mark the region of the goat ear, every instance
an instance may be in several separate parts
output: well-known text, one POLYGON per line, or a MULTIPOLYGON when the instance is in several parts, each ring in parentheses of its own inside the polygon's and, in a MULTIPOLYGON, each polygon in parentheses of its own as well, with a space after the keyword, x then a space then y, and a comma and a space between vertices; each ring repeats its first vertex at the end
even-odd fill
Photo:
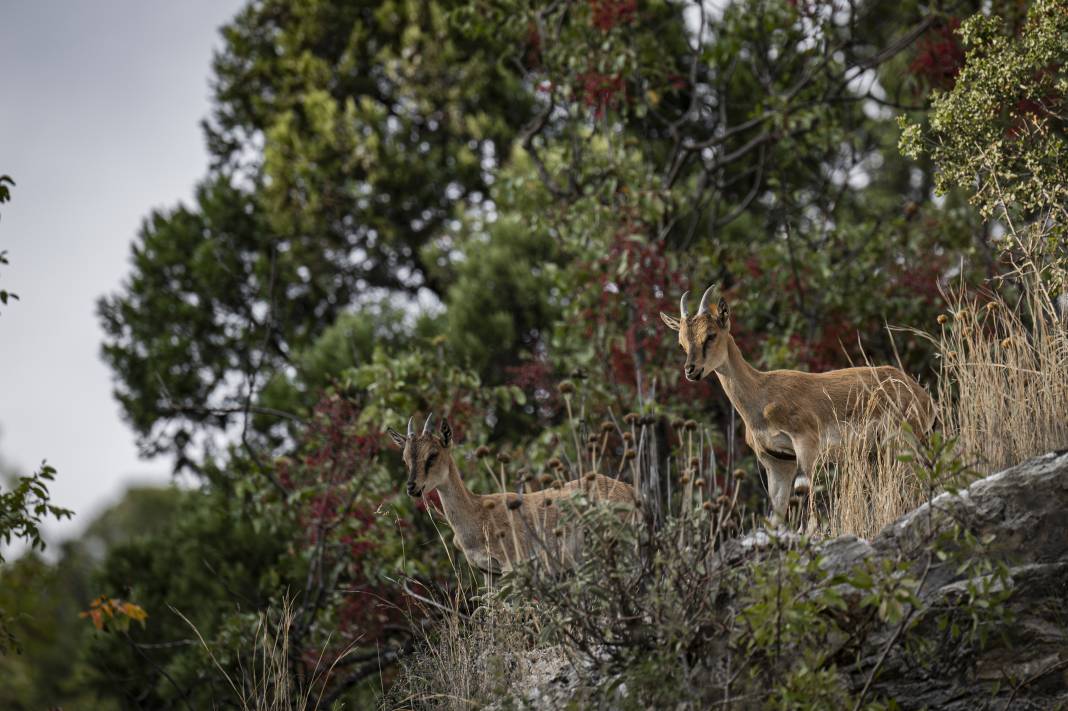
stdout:
POLYGON ((452 437, 452 430, 446 418, 443 418, 440 428, 441 440, 442 446, 447 448, 451 445, 452 437))
POLYGON ((730 315, 728 303, 725 299, 721 297, 717 305, 718 317, 719 324, 722 329, 728 327, 730 315))
POLYGON ((406 444, 406 437, 402 435, 398 432, 391 428, 387 428, 387 432, 395 444, 400 448, 404 448, 406 444))
POLYGON ((679 320, 671 316, 666 313, 661 311, 660 316, 662 320, 671 330, 676 331, 680 330, 680 324, 679 320))

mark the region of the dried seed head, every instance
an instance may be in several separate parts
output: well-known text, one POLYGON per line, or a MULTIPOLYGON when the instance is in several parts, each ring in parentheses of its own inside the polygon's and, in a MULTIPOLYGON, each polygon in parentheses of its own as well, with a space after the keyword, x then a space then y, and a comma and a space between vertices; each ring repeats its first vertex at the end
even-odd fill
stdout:
POLYGON ((482 445, 477 448, 475 452, 475 456, 480 459, 489 456, 490 452, 489 446, 482 445))
POLYGON ((653 426, 655 423, 655 418, 651 415, 644 415, 639 420, 639 424, 642 426, 653 426))
POLYGON ((734 470, 733 475, 737 480, 743 480, 746 476, 747 473, 745 469, 738 468, 734 470))
POLYGON ((497 456, 497 461, 503 464, 507 464, 511 462, 511 456, 504 452, 500 452, 497 456))
POLYGON ((721 506, 725 506, 729 505, 730 501, 729 497, 725 495, 720 495, 717 499, 717 504, 721 506))
POLYGON ((1003 348, 1007 348, 1011 346, 1012 344, 1012 340, 1010 337, 1006 337, 1001 341, 1001 345, 1003 348))
POLYGON ((948 317, 944 314, 939 314, 936 319, 939 324, 944 324, 948 321, 948 317))
POLYGON ((542 486, 547 486, 551 484, 555 479, 551 474, 545 473, 547 474, 543 474, 539 477, 539 481, 542 486))
POLYGON ((596 473, 591 472, 585 475, 585 480, 588 482, 593 482, 596 478, 597 477, 596 473))
POLYGON ((705 511, 710 511, 713 509, 713 505, 711 501, 707 501, 703 502, 702 507, 705 511))
POLYGON ((634 441, 634 437, 632 433, 628 431, 629 432, 624 432, 622 437, 624 442, 627 444, 632 444, 634 441))
POLYGON ((797 481, 794 485, 794 493, 802 496, 810 492, 810 482, 806 479, 797 481))
POLYGON ((694 431, 697 429, 697 425, 696 421, 692 419, 685 420, 684 428, 688 431, 694 431))
POLYGON ((615 428, 612 422, 606 420, 600 423, 600 430, 605 433, 611 432, 615 428))
POLYGON ((624 461, 629 461, 635 459, 637 455, 636 450, 630 448, 626 448, 623 454, 624 461))
POLYGON ((684 473, 680 478, 680 483, 684 484, 684 485, 690 482, 691 478, 689 474, 684 473))
POLYGON ((562 395, 569 396, 575 392, 575 386, 573 382, 569 380, 565 380, 557 385, 558 392, 562 395))
POLYGON ((988 312, 992 312, 998 308, 998 306, 996 302, 988 302, 985 307, 988 312))
POLYGON ((507 502, 507 508, 510 510, 516 510, 522 506, 523 502, 522 498, 517 497, 507 502))
POLYGON ((639 418, 639 414, 632 412, 625 414, 624 419, 625 423, 632 425, 638 422, 639 418))
POLYGON ((563 488, 563 484, 564 483, 557 479, 551 483, 552 488, 557 489, 561 489, 563 488))
POLYGON ((699 466, 700 462, 700 460, 696 457, 692 457, 689 461, 689 465, 691 468, 695 468, 699 466))
POLYGON ((495 508, 495 501, 491 499, 487 499, 483 501, 483 508, 487 510, 491 510, 495 508))
POLYGON ((542 503, 544 507, 548 507, 552 506, 553 502, 553 500, 548 498, 544 499, 542 503))
POLYGON ((684 421, 680 419, 675 419, 671 421, 671 427, 676 430, 681 429, 684 425, 684 421))
POLYGON ((703 478, 699 478, 695 481, 695 485, 699 488, 704 488, 704 487, 706 483, 704 479, 703 478))
POLYGON ((954 318, 959 321, 961 321, 967 318, 968 314, 967 309, 962 309, 954 314, 954 318))
POLYGON ((547 466, 553 469, 558 469, 563 467, 562 461, 558 457, 553 457, 547 462, 547 466))
POLYGON ((563 529, 559 527, 555 528, 554 528, 553 532, 555 536, 559 538, 563 536, 563 529))

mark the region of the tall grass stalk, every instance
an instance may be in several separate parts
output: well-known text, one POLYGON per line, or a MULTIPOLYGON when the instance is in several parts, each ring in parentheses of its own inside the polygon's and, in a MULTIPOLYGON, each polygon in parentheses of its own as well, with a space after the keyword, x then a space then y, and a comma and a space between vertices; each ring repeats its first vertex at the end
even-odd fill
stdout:
POLYGON ((1039 454, 1068 447, 1068 332, 1065 321, 1037 280, 1030 280, 1018 305, 1012 306, 997 295, 983 303, 960 294, 950 300, 952 315, 944 320, 940 333, 933 337, 940 353, 939 385, 940 423, 945 435, 956 438, 962 453, 980 473, 993 473, 1039 454))
MULTIPOLYGON (((984 475, 1000 471, 1039 454, 1068 447, 1068 328, 1047 288, 1036 277, 1021 276, 1022 299, 1014 306, 998 295, 973 296, 963 290, 946 296, 947 312, 938 317, 939 329, 934 333, 912 331, 932 342, 938 361, 936 385, 936 428, 956 443, 959 454, 973 472, 984 475)), ((825 466, 818 479, 826 510, 822 532, 832 536, 851 534, 868 538, 925 500, 927 493, 898 456, 915 445, 901 430, 898 418, 883 418, 869 428, 840 422, 843 443, 837 452, 838 466, 825 466)))
POLYGON ((247 645, 237 654, 235 675, 227 671, 193 622, 175 608, 170 608, 193 630, 212 663, 226 681, 232 694, 230 703, 243 711, 289 711, 296 709, 315 711, 322 707, 323 694, 336 665, 341 662, 353 651, 358 640, 354 641, 328 665, 323 665, 330 639, 325 643, 303 689, 296 686, 290 667, 292 660, 289 634, 295 619, 293 601, 288 595, 282 599, 280 608, 270 608, 260 613, 255 627, 247 645))

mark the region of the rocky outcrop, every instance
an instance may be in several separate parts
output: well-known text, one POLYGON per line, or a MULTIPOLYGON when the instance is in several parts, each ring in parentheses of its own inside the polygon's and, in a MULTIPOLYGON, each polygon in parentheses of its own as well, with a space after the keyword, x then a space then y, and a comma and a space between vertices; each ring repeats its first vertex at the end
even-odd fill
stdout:
MULTIPOLYGON (((958 494, 943 494, 884 529, 868 547, 832 542, 827 548, 845 553, 836 564, 847 565, 859 555, 904 556, 920 564, 932 532, 946 531, 957 524, 979 539, 990 540, 986 555, 1007 565, 1013 591, 1006 602, 1010 615, 992 630, 982 649, 962 650, 951 671, 937 676, 910 667, 902 657, 890 658, 882 667, 874 690, 884 697, 893 698, 904 708, 931 708, 972 711, 983 708, 1040 709, 1068 707, 1068 451, 1046 454, 978 481, 958 494)), ((955 564, 935 564, 931 567, 919 596, 924 602, 950 606, 967 594, 965 579, 955 564)))
MULTIPOLYGON (((983 541, 985 558, 1007 567, 1010 593, 1005 604, 1008 613, 990 630, 984 643, 949 650, 939 647, 940 657, 917 665, 915 653, 888 644, 899 630, 893 625, 869 637, 847 681, 856 694, 878 668, 866 698, 894 699, 900 708, 975 711, 982 709, 1037 709, 1068 708, 1068 450, 1044 455, 978 481, 956 494, 943 494, 888 526, 872 542, 848 536, 816 544, 809 549, 831 573, 847 573, 865 562, 889 559, 912 562, 912 577, 923 582, 916 594, 926 607, 944 611, 960 609, 976 582, 975 571, 961 570, 960 556, 943 560, 930 554, 930 542, 942 534, 969 534, 974 541, 983 541)), ((582 699, 590 684, 590 670, 578 670, 557 650, 541 650, 512 689, 522 704, 538 708, 557 708, 582 699)), ((730 566, 766 554, 773 541, 753 534, 726 544, 719 552, 717 565, 730 566)), ((936 628, 934 614, 917 632, 934 640, 946 633, 936 628)), ((952 551, 954 538, 942 535, 941 549, 952 551)), ((857 603, 861 591, 845 592, 857 603)))

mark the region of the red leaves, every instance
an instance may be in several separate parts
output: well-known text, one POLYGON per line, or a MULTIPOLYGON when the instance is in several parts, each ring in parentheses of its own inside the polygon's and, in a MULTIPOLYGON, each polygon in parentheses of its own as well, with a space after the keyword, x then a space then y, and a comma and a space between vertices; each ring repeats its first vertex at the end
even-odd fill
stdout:
POLYGON ((660 322, 658 312, 677 313, 678 298, 688 286, 682 271, 669 261, 664 243, 635 238, 646 228, 638 221, 626 218, 619 226, 606 254, 589 266, 589 272, 601 275, 589 288, 597 290, 594 304, 578 314, 579 321, 585 324, 589 335, 605 333, 605 378, 616 383, 636 388, 637 357, 646 385, 658 378, 658 394, 666 399, 689 399, 709 394, 711 385, 704 383, 691 383, 679 377, 683 354, 676 341, 660 322))
POLYGON ((607 32, 618 26, 635 22, 637 18, 637 0, 589 0, 591 12, 591 25, 602 31, 607 32))
POLYGON ((589 108, 593 109, 597 118, 603 117, 608 110, 616 108, 626 97, 626 87, 624 78, 619 74, 608 75, 595 71, 588 71, 578 76, 583 103, 589 108))
POLYGON ((964 62, 964 51, 957 37, 956 32, 960 25, 960 19, 952 16, 946 23, 930 30, 918 41, 916 56, 910 66, 910 72, 926 80, 931 86, 946 90, 951 89, 964 62))

